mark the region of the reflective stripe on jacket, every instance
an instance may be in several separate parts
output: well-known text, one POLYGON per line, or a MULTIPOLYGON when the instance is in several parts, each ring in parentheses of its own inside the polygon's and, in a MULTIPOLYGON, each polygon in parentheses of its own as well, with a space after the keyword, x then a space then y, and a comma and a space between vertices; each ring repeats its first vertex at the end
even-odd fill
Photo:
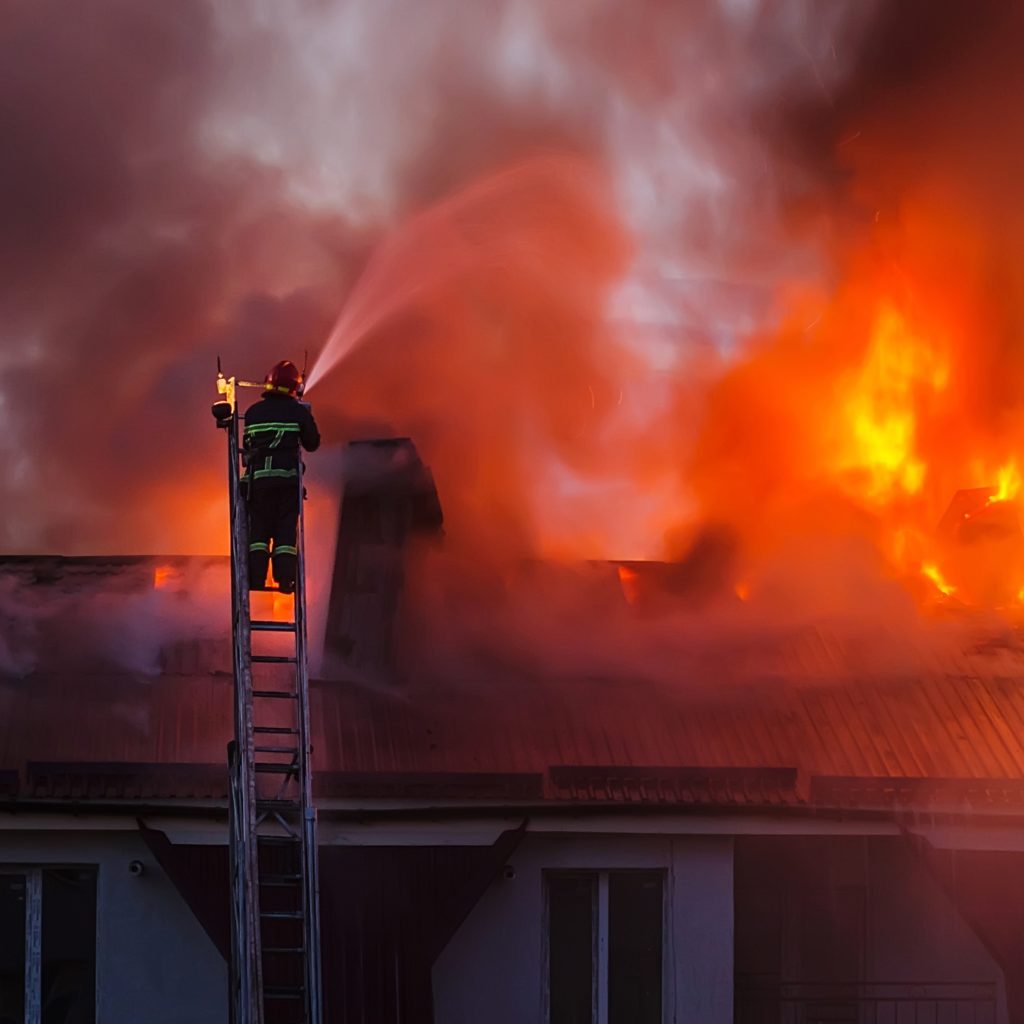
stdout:
POLYGON ((300 447, 311 452, 320 446, 320 435, 310 406, 289 395, 268 392, 246 412, 243 441, 246 463, 245 480, 295 479, 298 473, 300 447))

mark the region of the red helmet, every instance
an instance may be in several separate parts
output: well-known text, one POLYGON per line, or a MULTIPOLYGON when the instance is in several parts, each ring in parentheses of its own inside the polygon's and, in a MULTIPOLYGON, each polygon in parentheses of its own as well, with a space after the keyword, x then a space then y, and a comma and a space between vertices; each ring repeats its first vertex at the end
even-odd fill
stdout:
POLYGON ((268 374, 265 380, 265 391, 273 391, 285 393, 294 396, 298 394, 302 383, 302 375, 296 366, 287 359, 276 364, 268 374))

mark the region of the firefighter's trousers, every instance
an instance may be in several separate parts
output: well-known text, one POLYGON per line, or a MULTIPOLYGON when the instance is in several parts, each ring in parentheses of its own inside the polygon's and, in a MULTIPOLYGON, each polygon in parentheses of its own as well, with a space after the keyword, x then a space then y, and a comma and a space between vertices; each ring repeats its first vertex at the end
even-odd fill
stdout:
POLYGON ((253 590, 265 588, 268 566, 272 561, 274 582, 284 591, 294 590, 296 573, 297 539, 300 493, 297 480, 287 478, 278 480, 255 481, 249 485, 249 563, 250 585, 253 590))

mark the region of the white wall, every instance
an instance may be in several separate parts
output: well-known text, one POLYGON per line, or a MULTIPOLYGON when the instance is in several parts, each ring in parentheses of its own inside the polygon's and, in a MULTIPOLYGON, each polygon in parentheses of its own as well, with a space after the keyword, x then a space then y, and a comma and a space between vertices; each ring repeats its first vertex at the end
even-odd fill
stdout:
POLYGON ((136 832, 41 832, 0 830, 0 864, 32 867, 53 864, 97 866, 97 1021, 101 1024, 223 1024, 227 1019, 227 968, 223 958, 136 832), (136 859, 146 866, 142 877, 129 875, 128 864, 136 859))
POLYGON ((666 1013, 665 1020, 682 1024, 732 1024, 734 981, 733 948, 733 843, 717 836, 672 840, 672 871, 670 875, 676 991, 674 1016, 666 1013))
POLYGON ((667 872, 666 900, 669 919, 665 940, 665 1021, 698 1024, 732 1024, 733 962, 733 885, 732 840, 724 837, 559 837, 527 836, 509 862, 515 870, 515 878, 495 881, 438 959, 433 974, 436 1024, 519 1024, 542 1021, 545 977, 543 955, 544 901, 542 871, 554 869, 661 869, 667 872))

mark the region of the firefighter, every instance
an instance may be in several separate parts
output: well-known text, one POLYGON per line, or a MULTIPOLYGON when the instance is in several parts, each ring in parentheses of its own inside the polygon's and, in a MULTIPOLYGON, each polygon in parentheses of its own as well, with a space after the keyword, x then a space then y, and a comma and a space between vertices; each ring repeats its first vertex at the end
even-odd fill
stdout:
POLYGON ((248 489, 250 587, 256 590, 266 589, 267 570, 272 558, 273 578, 282 593, 293 593, 296 585, 297 531, 300 502, 304 493, 300 478, 300 446, 310 453, 320 447, 320 436, 310 405, 301 401, 302 376, 295 365, 288 360, 276 364, 267 376, 262 397, 245 413, 244 444, 246 468, 243 479, 248 489))

